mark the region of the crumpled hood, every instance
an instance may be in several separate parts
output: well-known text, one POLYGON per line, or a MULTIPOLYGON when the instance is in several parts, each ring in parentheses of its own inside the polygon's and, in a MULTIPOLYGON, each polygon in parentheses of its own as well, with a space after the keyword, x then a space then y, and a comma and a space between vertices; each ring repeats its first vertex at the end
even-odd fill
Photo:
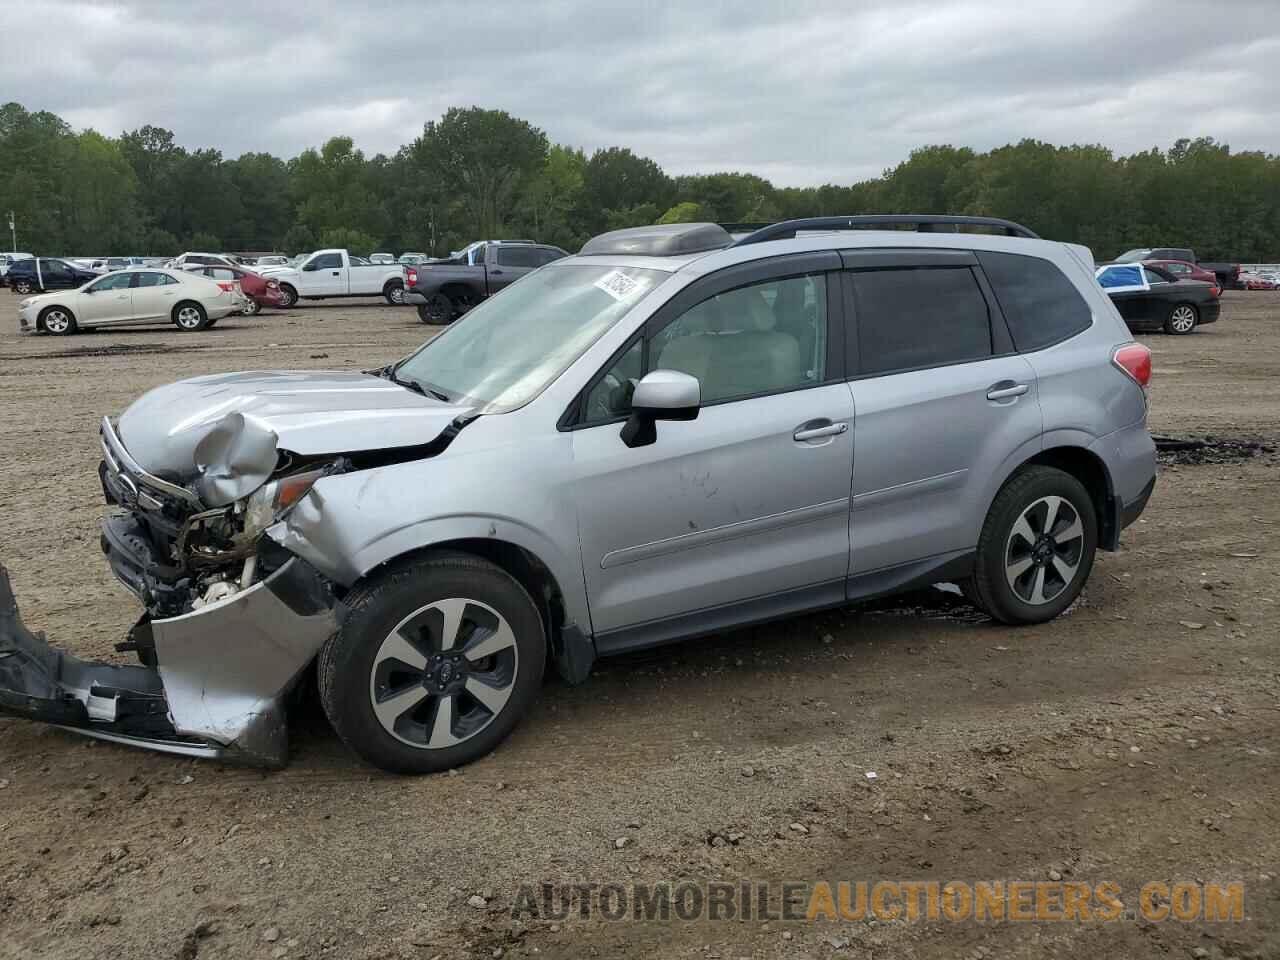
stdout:
POLYGON ((134 402, 119 418, 118 432, 126 449, 144 470, 172 482, 187 484, 201 472, 197 465, 197 445, 212 433, 251 429, 256 436, 274 435, 277 448, 308 456, 400 447, 430 443, 457 417, 470 409, 423 396, 383 378, 353 371, 253 371, 192 378, 153 389, 134 402))

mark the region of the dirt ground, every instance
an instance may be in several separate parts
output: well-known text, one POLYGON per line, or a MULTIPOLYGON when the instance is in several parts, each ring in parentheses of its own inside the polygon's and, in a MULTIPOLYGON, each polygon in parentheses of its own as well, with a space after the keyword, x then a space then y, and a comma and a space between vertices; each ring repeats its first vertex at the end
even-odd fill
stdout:
MULTIPOLYGON (((849 608, 603 663, 579 689, 551 679, 534 711, 497 753, 453 775, 405 780, 360 766, 316 714, 294 718, 292 765, 272 773, 150 754, 0 718, 0 957, 110 958, 219 957, 672 957, 731 958, 1280 957, 1280 474, 1280 293, 1227 294, 1222 321, 1186 338, 1143 335, 1154 351, 1153 433, 1273 444, 1272 450, 1187 455, 1163 469, 1152 503, 1115 554, 1101 554, 1082 602, 1054 623, 1020 630, 995 626, 940 590, 872 608, 849 608), (1146 881, 1244 882, 1244 922, 1026 922, 701 920, 625 921, 512 917, 521 884, 716 881, 1041 881, 1061 875, 1093 885, 1115 881, 1129 911, 1146 881)), ((66 338, 20 337, 4 291, 0 296, 0 548, 28 624, 79 654, 106 657, 136 616, 136 602, 111 580, 98 548, 97 422, 152 386, 188 375, 247 368, 361 368, 399 357, 430 334, 408 309, 348 301, 224 322, 213 332, 117 331, 66 338)))

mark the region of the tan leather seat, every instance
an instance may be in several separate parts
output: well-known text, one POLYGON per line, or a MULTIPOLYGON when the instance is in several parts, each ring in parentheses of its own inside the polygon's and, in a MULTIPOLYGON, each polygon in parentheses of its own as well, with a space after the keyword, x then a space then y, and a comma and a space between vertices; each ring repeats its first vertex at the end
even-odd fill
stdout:
POLYGON ((672 341, 662 351, 658 366, 687 373, 699 379, 704 401, 769 392, 799 385, 804 381, 803 358, 796 338, 776 330, 773 311, 758 288, 747 288, 720 295, 693 308, 680 323, 686 334, 672 341), (689 332, 703 326, 707 332, 689 332))

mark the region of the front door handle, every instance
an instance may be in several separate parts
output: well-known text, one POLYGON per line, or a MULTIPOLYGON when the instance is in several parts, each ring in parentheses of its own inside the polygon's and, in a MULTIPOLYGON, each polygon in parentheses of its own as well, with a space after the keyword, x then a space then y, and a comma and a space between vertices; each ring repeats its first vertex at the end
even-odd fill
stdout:
POLYGON ((808 421, 797 428, 793 435, 795 441, 806 441, 841 435, 848 431, 848 426, 846 422, 833 423, 828 420, 808 421))
POLYGON ((1026 394, 1030 388, 1028 384, 1005 380, 992 385, 988 390, 986 396, 988 400, 996 401, 1015 398, 1026 394))
POLYGON ((336 277, 340 275, 338 270, 337 272, 336 270, 332 272, 332 276, 336 277))

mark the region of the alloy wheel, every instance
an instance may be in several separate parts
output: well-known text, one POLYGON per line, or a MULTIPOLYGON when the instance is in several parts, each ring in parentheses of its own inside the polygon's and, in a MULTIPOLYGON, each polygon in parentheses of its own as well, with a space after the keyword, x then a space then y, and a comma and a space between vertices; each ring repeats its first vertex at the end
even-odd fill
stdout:
POLYGON ((369 692, 374 712, 383 729, 402 742, 421 749, 440 749, 455 746, 480 732, 499 715, 513 693, 519 664, 515 635, 506 620, 487 604, 464 598, 447 598, 429 603, 404 618, 384 640, 375 655, 371 671, 369 692))
POLYGON ((399 286, 394 286, 389 289, 388 298, 393 304, 402 305, 405 303, 405 291, 403 287, 399 286))
POLYGON ((13 286, 15 293, 22 295, 29 294, 33 288, 30 282, 25 280, 15 280, 13 286))
POLYGON ((66 333, 70 327, 71 323, 69 315, 64 311, 55 309, 48 312, 44 317, 44 325, 47 332, 57 334, 66 333))
POLYGON ((199 311, 193 306, 186 306, 178 310, 176 317, 177 324, 182 328, 190 330, 198 328, 201 323, 201 316, 199 311))
POLYGON ((1060 496, 1046 496, 1038 499, 1025 508, 1014 525, 1006 543, 1005 554, 1005 572, 1007 581, 1015 596, 1023 602, 1032 605, 1049 603, 1071 584, 1081 564, 1084 554, 1084 527, 1078 512, 1070 501, 1060 496))
POLYGON ((1188 333, 1193 329, 1196 323, 1196 314, 1194 308, 1185 304, 1177 307, 1171 312, 1169 322, 1173 330, 1178 333, 1188 333))

